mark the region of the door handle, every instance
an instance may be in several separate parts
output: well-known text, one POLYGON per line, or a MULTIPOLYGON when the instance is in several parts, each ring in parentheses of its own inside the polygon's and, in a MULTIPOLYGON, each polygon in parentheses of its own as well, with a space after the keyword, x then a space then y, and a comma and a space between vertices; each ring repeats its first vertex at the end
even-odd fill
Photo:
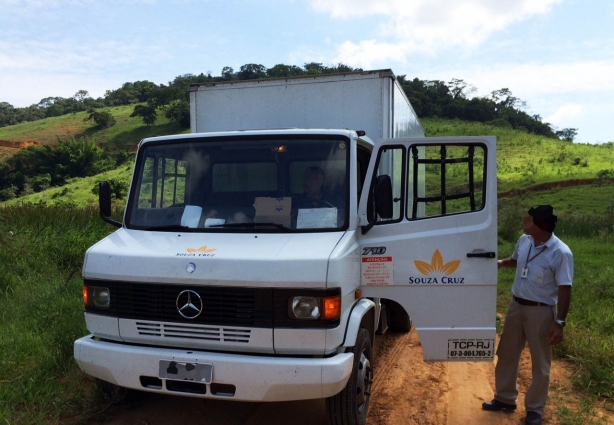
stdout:
POLYGON ((496 257, 496 253, 494 252, 481 252, 477 253, 467 253, 467 257, 470 258, 474 257, 485 258, 494 258, 496 257))

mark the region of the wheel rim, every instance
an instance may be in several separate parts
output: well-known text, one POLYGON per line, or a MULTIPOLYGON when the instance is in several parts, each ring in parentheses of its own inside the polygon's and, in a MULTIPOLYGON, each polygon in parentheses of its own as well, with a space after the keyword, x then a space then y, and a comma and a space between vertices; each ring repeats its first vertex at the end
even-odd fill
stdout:
POLYGON ((356 402, 357 406, 357 411, 360 415, 364 411, 369 401, 372 379, 372 370, 369 359, 366 355, 365 350, 361 354, 360 360, 358 365, 357 386, 356 390, 357 392, 356 402))

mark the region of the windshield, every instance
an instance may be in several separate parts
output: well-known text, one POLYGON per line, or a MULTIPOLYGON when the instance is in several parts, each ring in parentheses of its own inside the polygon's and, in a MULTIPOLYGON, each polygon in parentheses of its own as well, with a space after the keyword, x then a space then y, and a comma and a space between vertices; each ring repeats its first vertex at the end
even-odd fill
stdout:
POLYGON ((247 138, 219 139, 203 138, 184 142, 170 141, 147 145, 140 153, 128 207, 127 224, 128 228, 167 231, 256 231, 290 232, 339 230, 347 227, 349 140, 341 136, 331 136, 327 138, 288 138, 254 137, 247 138))

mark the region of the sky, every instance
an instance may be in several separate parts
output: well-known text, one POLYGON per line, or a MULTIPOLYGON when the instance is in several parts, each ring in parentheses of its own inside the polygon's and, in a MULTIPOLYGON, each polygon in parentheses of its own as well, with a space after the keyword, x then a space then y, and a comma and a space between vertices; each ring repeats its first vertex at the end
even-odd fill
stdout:
POLYGON ((205 0, 0 0, 0 101, 19 107, 29 106, 47 97, 71 97, 79 90, 87 90, 92 97, 100 97, 127 82, 146 80, 165 85, 179 75, 207 73, 219 76, 223 67, 230 66, 237 72, 242 64, 255 63, 270 67, 280 63, 300 66, 309 62, 319 62, 329 66, 340 63, 365 69, 392 69, 394 73, 412 79, 452 81, 459 78, 476 88, 473 96, 488 96, 492 91, 507 87, 517 97, 526 102, 525 112, 539 115, 556 129, 578 128, 576 142, 596 144, 614 141, 614 0, 205 0))

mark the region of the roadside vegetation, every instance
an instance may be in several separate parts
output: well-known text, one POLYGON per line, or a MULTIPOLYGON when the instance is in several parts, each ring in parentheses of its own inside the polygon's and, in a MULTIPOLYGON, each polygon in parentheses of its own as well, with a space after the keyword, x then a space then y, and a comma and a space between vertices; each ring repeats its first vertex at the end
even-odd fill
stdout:
POLYGON ((86 334, 81 297, 82 284, 80 274, 85 250, 113 229, 100 220, 96 209, 59 206, 24 205, 15 207, 2 207, 0 214, 0 322, 0 424, 27 424, 76 422, 93 414, 105 404, 96 392, 92 381, 80 373, 73 359, 73 340, 86 334))

